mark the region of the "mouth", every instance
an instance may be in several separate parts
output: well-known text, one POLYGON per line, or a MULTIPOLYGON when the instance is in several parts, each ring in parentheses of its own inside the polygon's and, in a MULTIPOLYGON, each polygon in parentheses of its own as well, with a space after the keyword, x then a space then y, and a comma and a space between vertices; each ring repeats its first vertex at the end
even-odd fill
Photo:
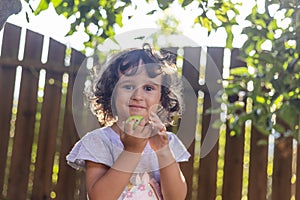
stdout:
POLYGON ((129 110, 129 114, 130 116, 135 115, 139 115, 145 117, 149 116, 148 115, 148 111, 146 107, 141 105, 130 105, 128 106, 129 110))
POLYGON ((139 105, 129 105, 129 108, 136 109, 146 109, 146 107, 139 105))

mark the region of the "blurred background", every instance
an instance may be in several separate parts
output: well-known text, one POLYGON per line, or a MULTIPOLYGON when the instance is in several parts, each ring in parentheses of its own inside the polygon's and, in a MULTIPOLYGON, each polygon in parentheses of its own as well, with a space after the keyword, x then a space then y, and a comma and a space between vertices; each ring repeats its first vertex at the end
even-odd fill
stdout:
MULTIPOLYGON (((104 58, 104 54, 124 48, 118 40, 116 36, 131 37, 128 45, 135 45, 134 41, 141 41, 149 35, 149 31, 155 30, 157 35, 153 36, 153 45, 167 50, 176 55, 176 62, 182 75, 190 85, 193 91, 187 91, 186 96, 196 96, 188 99, 186 115, 189 119, 183 130, 193 136, 186 144, 192 156, 189 162, 181 164, 188 183, 188 199, 219 199, 232 200, 249 199, 296 200, 300 199, 300 156, 299 150, 300 96, 300 65, 299 61, 300 3, 295 0, 232 1, 184 0, 144 0, 140 1, 120 0, 107 1, 87 0, 28 0, 22 2, 22 10, 17 14, 9 16, 7 22, 0 32, 0 116, 0 199, 87 199, 84 184, 84 172, 79 172, 66 165, 65 157, 82 133, 76 126, 76 119, 89 126, 95 119, 84 107, 84 97, 75 99, 78 110, 74 110, 74 93, 83 91, 90 80, 87 72, 90 66, 104 58), (185 42, 172 38, 175 34, 190 39, 185 42), (95 55, 99 57, 91 60, 85 59, 95 55), (213 141, 209 147, 206 146, 209 139, 213 141)), ((9 9, 9 3, 14 0, 1 3, 0 10, 9 9)), ((179 130, 180 119, 175 127, 168 127, 177 134, 181 134, 179 130)))

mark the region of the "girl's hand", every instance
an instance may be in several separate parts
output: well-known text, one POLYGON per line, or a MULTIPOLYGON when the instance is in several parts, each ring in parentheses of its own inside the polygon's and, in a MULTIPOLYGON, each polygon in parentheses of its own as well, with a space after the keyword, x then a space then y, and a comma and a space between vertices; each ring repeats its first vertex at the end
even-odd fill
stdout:
POLYGON ((149 139, 149 143, 152 149, 155 151, 159 150, 168 145, 169 141, 168 140, 168 136, 166 133, 166 128, 159 118, 158 115, 153 112, 151 112, 150 115, 149 120, 150 118, 150 124, 152 129, 151 133, 151 137, 149 139))
POLYGON ((122 142, 124 146, 124 150, 127 151, 135 153, 142 153, 146 145, 151 134, 151 128, 149 124, 147 124, 147 119, 142 119, 140 123, 136 126, 134 125, 135 123, 135 118, 127 123, 123 122, 123 125, 120 127, 123 127, 122 132, 120 136, 122 142))

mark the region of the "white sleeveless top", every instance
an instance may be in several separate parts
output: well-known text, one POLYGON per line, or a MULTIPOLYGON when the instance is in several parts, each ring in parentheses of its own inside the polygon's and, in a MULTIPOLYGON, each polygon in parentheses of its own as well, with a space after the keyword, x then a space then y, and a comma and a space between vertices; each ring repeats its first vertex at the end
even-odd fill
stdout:
MULTIPOLYGON (((102 128, 96 129, 88 133, 77 142, 66 158, 69 165, 76 169, 85 169, 85 159, 96 163, 100 163, 110 167, 115 163, 118 157, 122 152, 124 147, 118 134, 110 127, 104 127, 102 128)), ((147 199, 151 200, 162 199, 159 184, 160 182, 158 161, 155 153, 151 148, 149 144, 147 144, 142 155, 141 159, 136 168, 131 178, 130 182, 121 195, 118 200, 134 200, 147 199)), ((176 135, 170 132, 167 132, 169 140, 169 146, 177 162, 181 162, 188 161, 190 154, 176 135)))

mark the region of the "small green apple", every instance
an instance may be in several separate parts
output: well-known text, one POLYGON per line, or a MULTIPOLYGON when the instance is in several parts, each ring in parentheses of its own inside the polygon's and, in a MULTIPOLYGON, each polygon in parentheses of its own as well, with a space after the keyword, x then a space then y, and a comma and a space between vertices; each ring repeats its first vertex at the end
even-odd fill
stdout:
POLYGON ((134 130, 143 118, 143 116, 135 115, 133 115, 128 118, 127 119, 125 122, 125 123, 129 123, 130 121, 135 120, 135 122, 133 126, 133 128, 134 130))

